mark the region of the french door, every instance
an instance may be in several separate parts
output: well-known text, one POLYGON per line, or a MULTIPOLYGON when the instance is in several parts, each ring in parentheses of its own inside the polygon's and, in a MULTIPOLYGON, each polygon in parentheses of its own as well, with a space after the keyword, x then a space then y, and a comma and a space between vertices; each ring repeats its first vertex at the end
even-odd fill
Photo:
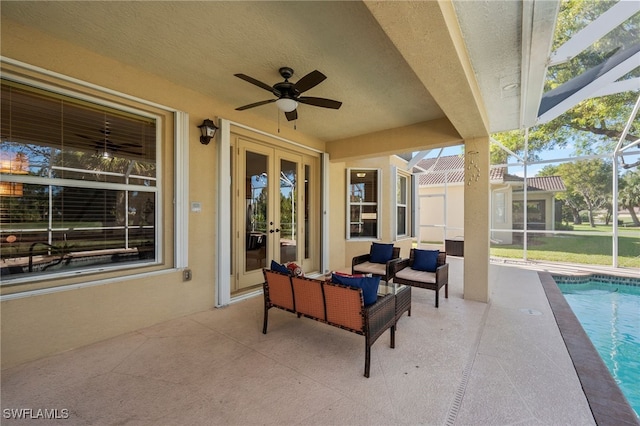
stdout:
POLYGON ((236 229, 231 235, 235 240, 235 261, 231 268, 234 273, 231 288, 232 294, 256 287, 263 282, 262 268, 269 267, 272 260, 280 263, 295 262, 303 267, 307 271, 319 262, 319 250, 315 249, 312 241, 317 239, 319 216, 312 212, 317 210, 310 182, 320 181, 311 174, 317 168, 318 160, 303 154, 280 148, 261 144, 238 137, 236 151, 236 171, 232 191, 236 198, 233 225, 236 229))

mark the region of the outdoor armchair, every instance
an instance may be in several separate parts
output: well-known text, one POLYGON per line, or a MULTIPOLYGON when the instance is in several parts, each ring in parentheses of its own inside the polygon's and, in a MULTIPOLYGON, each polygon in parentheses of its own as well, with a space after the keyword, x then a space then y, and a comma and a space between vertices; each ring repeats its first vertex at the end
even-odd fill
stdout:
POLYGON ((427 250, 411 249, 409 258, 392 263, 393 273, 393 282, 396 284, 401 284, 433 290, 435 291, 435 307, 439 307, 439 291, 444 285, 445 289, 445 298, 448 298, 448 278, 449 266, 446 261, 446 253, 435 250, 427 250))
POLYGON ((393 271, 392 266, 393 262, 400 260, 400 247, 395 247, 391 244, 372 243, 369 253, 360 255, 352 258, 352 274, 371 274, 375 276, 380 276, 382 280, 389 282, 392 278, 393 271))

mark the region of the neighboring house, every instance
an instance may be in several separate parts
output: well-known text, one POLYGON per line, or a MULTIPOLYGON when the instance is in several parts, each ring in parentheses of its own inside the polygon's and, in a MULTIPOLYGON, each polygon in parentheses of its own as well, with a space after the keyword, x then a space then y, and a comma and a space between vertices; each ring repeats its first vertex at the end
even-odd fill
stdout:
MULTIPOLYGON (((424 170, 419 176, 419 209, 420 228, 419 241, 440 244, 446 239, 456 239, 464 237, 464 214, 465 163, 463 156, 444 156, 444 157, 425 159, 418 163, 417 168, 424 170)), ((495 167, 490 168, 491 204, 491 239, 494 244, 511 244, 521 239, 521 232, 524 228, 524 201, 525 197, 524 178, 507 173, 507 167, 495 167)), ((527 177, 527 230, 539 231, 555 229, 555 223, 561 221, 561 204, 555 197, 557 193, 566 190, 561 177, 557 176, 527 177)))

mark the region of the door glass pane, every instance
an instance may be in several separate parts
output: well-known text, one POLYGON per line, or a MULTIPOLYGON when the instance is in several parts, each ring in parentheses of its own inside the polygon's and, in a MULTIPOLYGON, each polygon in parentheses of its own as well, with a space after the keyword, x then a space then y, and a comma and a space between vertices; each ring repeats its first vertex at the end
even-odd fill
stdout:
POLYGON ((310 249, 310 232, 311 228, 310 217, 310 198, 310 188, 309 184, 310 176, 310 165, 305 165, 304 195, 304 233, 305 231, 304 246, 305 253, 304 255, 305 259, 311 258, 310 249))
POLYGON ((266 243, 268 200, 268 193, 267 156, 260 154, 247 151, 246 155, 245 174, 245 217, 246 229, 245 268, 247 272, 265 267, 267 255, 266 250, 266 243))
POLYGON ((297 257, 297 221, 296 217, 298 213, 296 204, 297 192, 297 163, 282 159, 280 165, 280 263, 295 261, 297 257))
MULTIPOLYGON (((230 238, 229 245, 229 253, 230 271, 231 275, 235 274, 234 266, 236 260, 235 258, 236 256, 234 244, 235 238, 230 238)), ((235 147, 230 145, 229 159, 230 158, 230 174, 235 180, 234 155, 235 147)), ((236 212, 237 207, 234 203, 234 199, 233 195, 234 191, 229 191, 230 198, 229 199, 229 212, 236 212)))

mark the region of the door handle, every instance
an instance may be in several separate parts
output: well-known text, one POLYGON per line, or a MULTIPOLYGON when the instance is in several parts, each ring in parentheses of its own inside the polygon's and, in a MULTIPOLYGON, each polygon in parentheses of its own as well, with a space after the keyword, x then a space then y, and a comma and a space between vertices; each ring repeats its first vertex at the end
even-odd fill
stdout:
POLYGON ((280 229, 276 228, 275 231, 276 232, 280 232, 280 229))
POLYGON ((272 233, 276 232, 272 229, 268 232, 272 233))

